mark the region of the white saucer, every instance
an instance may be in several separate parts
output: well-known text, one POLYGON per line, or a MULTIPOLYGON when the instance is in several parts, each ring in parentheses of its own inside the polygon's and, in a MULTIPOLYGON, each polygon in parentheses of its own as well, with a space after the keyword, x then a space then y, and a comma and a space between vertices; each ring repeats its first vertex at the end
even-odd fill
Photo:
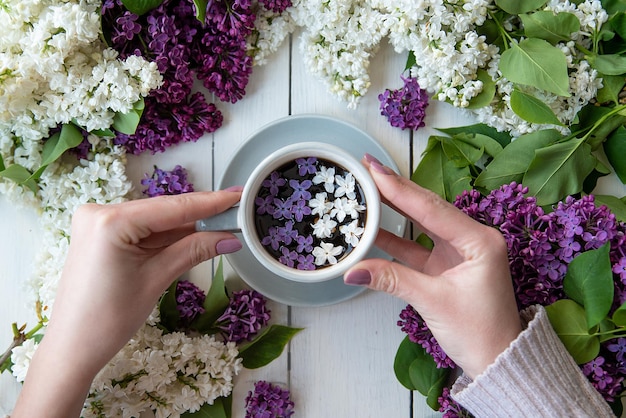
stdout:
MULTIPOLYGON (((228 165, 218 185, 219 189, 235 185, 243 185, 259 162, 275 150, 294 143, 309 141, 325 142, 343 148, 360 160, 366 152, 373 155, 386 165, 397 171, 397 165, 375 139, 351 124, 326 116, 309 114, 292 116, 278 120, 263 127, 251 136, 241 145, 228 165)), ((352 298, 363 291, 365 287, 345 285, 342 277, 316 283, 304 283, 289 280, 276 276, 259 263, 244 243, 244 247, 239 251, 225 256, 238 275, 251 287, 270 299, 292 306, 321 306, 333 304, 352 298)), ((381 214, 381 227, 400 236, 404 234, 406 219, 383 204, 381 214)), ((374 247, 368 254, 367 258, 380 258, 391 259, 391 256, 374 247)))

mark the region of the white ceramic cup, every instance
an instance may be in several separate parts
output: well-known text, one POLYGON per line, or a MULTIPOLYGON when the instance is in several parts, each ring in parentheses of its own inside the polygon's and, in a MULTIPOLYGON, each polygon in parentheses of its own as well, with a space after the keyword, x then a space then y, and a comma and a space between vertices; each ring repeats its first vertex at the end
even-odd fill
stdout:
POLYGON ((340 147, 319 142, 302 142, 283 147, 268 155, 253 171, 244 185, 240 205, 216 216, 196 221, 196 231, 224 231, 241 232, 245 243, 258 261, 271 272, 283 278, 300 282, 319 282, 329 280, 340 276, 356 263, 364 258, 374 243, 379 228, 381 208, 379 192, 369 172, 357 159, 340 147), (297 159, 314 157, 326 161, 343 169, 352 174, 363 195, 365 219, 362 226, 364 230, 357 245, 352 248, 350 252, 334 264, 317 268, 313 270, 302 270, 282 264, 261 244, 262 238, 258 234, 256 226, 256 212, 255 199, 258 195, 264 181, 276 170, 297 159))

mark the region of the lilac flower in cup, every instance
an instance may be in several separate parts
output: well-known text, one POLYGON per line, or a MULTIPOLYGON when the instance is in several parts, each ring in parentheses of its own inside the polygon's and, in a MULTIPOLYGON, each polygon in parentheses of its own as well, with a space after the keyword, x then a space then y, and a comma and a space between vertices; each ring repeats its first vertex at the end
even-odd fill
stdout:
POLYGON ((279 192, 279 188, 287 184, 287 180, 280 175, 277 171, 273 171, 267 180, 266 178, 262 183, 263 187, 269 188, 270 192, 272 196, 276 196, 279 192))
POLYGON ((237 343, 248 340, 249 341, 253 339, 261 329, 267 325, 270 319, 270 311, 266 306, 266 299, 259 293, 253 290, 242 290, 233 293, 227 308, 221 316, 217 319, 216 323, 221 332, 225 340, 237 343))
POLYGON ((335 188, 335 167, 329 167, 321 166, 319 170, 316 174, 312 181, 315 184, 323 184, 327 193, 333 193, 335 188))
POLYGON ((295 160, 298 165, 298 172, 300 176, 304 176, 308 174, 315 174, 317 170, 316 166, 317 158, 313 157, 307 158, 299 158, 295 160))
POLYGON ((277 228, 278 234, 279 239, 286 245, 290 245, 293 241, 297 239, 298 235, 298 230, 294 228, 294 222, 290 220, 286 222, 284 226, 277 228))
POLYGON ((309 200, 309 207, 311 207, 311 215, 318 215, 322 216, 330 212, 333 207, 333 203, 328 201, 327 197, 327 193, 317 193, 313 199, 309 200))
POLYGON ((324 265, 327 263, 331 264, 335 264, 338 262, 336 257, 343 253, 344 249, 342 246, 334 246, 333 243, 327 243, 322 241, 319 246, 314 248, 312 254, 315 258, 315 264, 319 266, 320 265, 324 265))
POLYGON ((326 214, 317 220, 313 225, 313 234, 318 238, 329 238, 332 236, 333 230, 337 225, 337 222, 331 219, 330 215, 326 214))
POLYGON ((293 214, 292 209, 293 201, 289 198, 284 200, 279 198, 274 198, 273 202, 275 207, 273 215, 274 219, 282 219, 280 218, 289 219, 293 219, 293 214))
POLYGON ((281 235, 278 227, 273 226, 268 229, 268 235, 264 237, 261 242, 263 246, 269 246, 276 251, 279 249, 281 240, 281 235))
POLYGON ((297 258, 297 264, 296 268, 300 270, 315 270, 314 256, 311 254, 300 254, 297 258))
POLYGON ((261 197, 255 197, 255 205, 257 206, 256 213, 260 215, 266 214, 273 215, 275 211, 275 208, 273 204, 274 198, 271 196, 266 196, 265 198, 261 197))
POLYGON ((311 194, 308 190, 312 184, 311 180, 306 180, 300 181, 293 179, 289 180, 289 186, 293 189, 292 199, 295 200, 304 199, 306 200, 311 198, 311 194))
POLYGON ((342 234, 343 234, 345 242, 350 245, 354 247, 358 245, 359 240, 361 236, 364 232, 364 228, 359 226, 358 220, 353 220, 350 224, 346 225, 341 225, 339 229, 342 234))
POLYGON ((295 251, 291 251, 290 249, 286 247, 282 247, 281 251, 282 255, 279 259, 279 262, 289 267, 295 267, 295 263, 298 258, 298 253, 295 251))
POLYGON ((355 199, 356 197, 355 186, 356 188, 356 181, 351 173, 348 173, 344 176, 335 175, 335 181, 337 186, 334 193, 335 197, 340 197, 345 196, 350 199, 355 199))
POLYGON ((303 235, 299 235, 296 239, 298 245, 297 245, 296 250, 299 254, 304 252, 309 253, 313 250, 313 237, 310 235, 305 236, 303 235))
POLYGON ((292 416, 294 412, 294 403, 290 398, 290 393, 287 389, 283 389, 279 386, 263 381, 258 381, 255 385, 254 392, 250 391, 246 398, 246 414, 245 418, 288 418, 292 416))
POLYGON ((302 199, 299 199, 299 200, 295 202, 291 209, 294 217, 298 222, 302 222, 304 216, 312 214, 311 213, 311 208, 307 205, 306 200, 302 199))

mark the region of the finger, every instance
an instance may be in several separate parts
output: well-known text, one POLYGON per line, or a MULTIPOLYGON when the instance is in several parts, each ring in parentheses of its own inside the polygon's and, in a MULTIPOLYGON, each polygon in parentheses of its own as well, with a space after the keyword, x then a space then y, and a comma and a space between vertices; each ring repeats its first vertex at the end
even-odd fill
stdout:
POLYGON ((182 238, 178 241, 160 251, 152 265, 155 270, 154 273, 166 278, 177 277, 186 272, 197 265, 218 255, 230 253, 237 251, 242 248, 242 244, 233 234, 226 232, 196 232, 182 238))
POLYGON ((109 228, 113 228, 116 234, 125 242, 135 244, 154 233, 171 230, 203 218, 213 216, 230 208, 240 200, 241 191, 218 191, 216 192, 194 192, 171 196, 160 196, 148 199, 144 199, 127 202, 123 204, 103 206, 100 210, 105 210, 106 216, 101 217, 99 221, 109 228))
POLYGON ((481 225, 431 191, 423 188, 410 180, 398 175, 389 168, 376 161, 369 161, 369 167, 370 171, 381 193, 389 202, 393 202, 395 207, 402 213, 407 214, 423 230, 431 237, 436 236, 447 241, 454 241, 460 236, 459 231, 463 231, 465 236, 480 232, 481 225))
POLYGON ((431 253, 427 248, 413 241, 402 238, 383 229, 380 229, 376 239, 376 246, 391 256, 398 261, 414 269, 421 270, 423 265, 426 263, 431 253))
POLYGON ((370 259, 359 262, 344 275, 344 283, 351 285, 362 285, 374 290, 381 291, 404 300, 414 306, 418 311, 427 303, 438 303, 437 295, 447 294, 437 289, 444 282, 397 263, 381 259, 370 259))
POLYGON ((142 248, 147 249, 156 249, 168 246, 188 235, 192 234, 196 231, 195 227, 195 223, 190 223, 172 230, 154 233, 140 241, 137 245, 142 248))

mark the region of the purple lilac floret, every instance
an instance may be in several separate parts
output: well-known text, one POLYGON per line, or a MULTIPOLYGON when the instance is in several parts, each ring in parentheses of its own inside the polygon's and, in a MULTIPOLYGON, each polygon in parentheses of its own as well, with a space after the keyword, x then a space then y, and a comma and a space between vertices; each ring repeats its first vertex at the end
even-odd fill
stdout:
POLYGON ((244 289, 233 293, 228 306, 224 313, 216 321, 222 335, 226 341, 231 341, 237 343, 252 340, 262 328, 266 326, 271 318, 270 314, 271 312, 266 305, 266 299, 259 292, 244 289))
POLYGON ((145 196, 152 197, 166 195, 174 195, 186 193, 194 191, 193 184, 188 182, 186 169, 179 165, 178 165, 171 171, 163 170, 155 166, 152 175, 150 176, 146 173, 143 179, 141 180, 141 184, 146 187, 142 192, 145 196))
POLYGON ((250 391, 246 399, 246 418, 287 418, 292 416, 294 412, 294 403, 290 398, 290 391, 279 386, 262 380, 255 383, 254 391, 250 391))
POLYGON ((401 89, 393 90, 388 89, 378 96, 380 103, 381 114, 387 118, 391 126, 407 129, 416 130, 421 127, 425 126, 424 118, 429 98, 427 92, 421 88, 415 78, 400 76, 405 84, 401 89))
POLYGON ((255 209, 257 217, 257 229, 261 238, 261 244, 281 263, 289 267, 301 270, 313 270, 335 264, 357 246, 364 231, 365 207, 359 186, 351 174, 327 161, 311 157, 299 158, 280 167, 263 180, 258 194, 255 198, 255 209))
POLYGON ((179 313, 180 319, 180 323, 183 328, 189 326, 194 319, 205 312, 203 305, 206 297, 204 292, 198 287, 190 281, 182 280, 177 282, 176 291, 176 307, 179 313))

